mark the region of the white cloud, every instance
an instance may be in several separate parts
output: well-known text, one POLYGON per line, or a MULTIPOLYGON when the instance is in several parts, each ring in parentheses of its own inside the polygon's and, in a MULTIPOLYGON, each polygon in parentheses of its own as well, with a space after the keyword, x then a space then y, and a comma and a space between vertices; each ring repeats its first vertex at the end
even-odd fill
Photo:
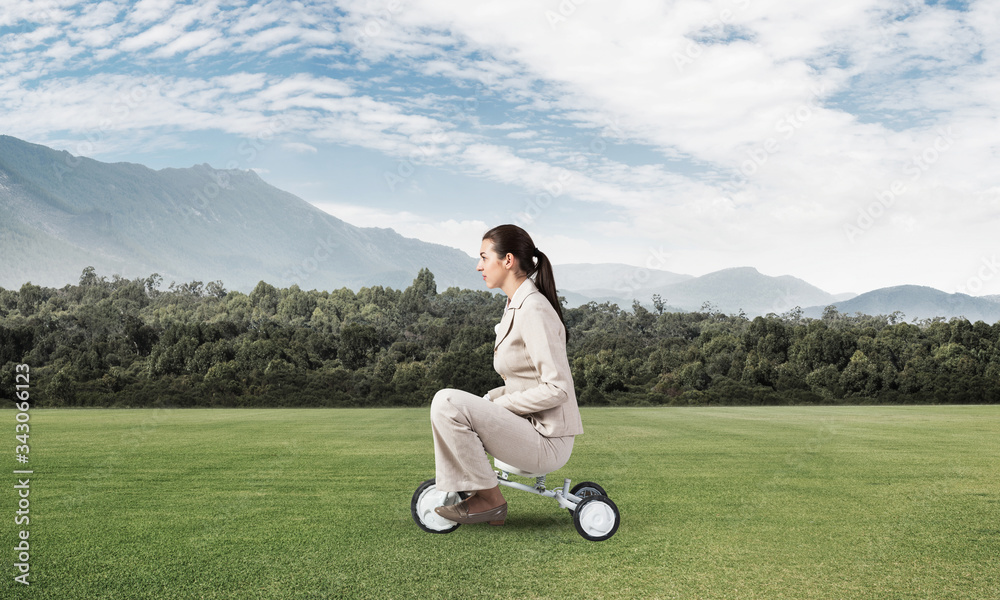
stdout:
POLYGON ((46 25, 63 23, 72 19, 73 15, 64 8, 63 4, 72 5, 74 2, 41 2, 9 1, 4 3, 3 10, 0 14, 0 27, 27 26, 34 24, 46 25))
POLYGON ((487 129, 506 130, 518 130, 523 129, 527 127, 527 125, 520 123, 507 122, 495 125, 489 125, 487 129))
MULTIPOLYGON (((144 0, 135 4, 61 2, 33 11, 16 2, 0 18, 0 24, 16 27, 0 39, 0 105, 8 132, 37 141, 83 139, 96 152, 140 139, 169 138, 187 132, 220 132, 252 139, 276 137, 286 150, 313 154, 321 142, 366 148, 412 167, 426 165, 518 190, 509 209, 546 228, 579 212, 602 215, 602 220, 574 222, 588 234, 587 244, 559 229, 542 229, 571 256, 588 250, 640 265, 649 245, 668 244, 691 273, 751 262, 765 272, 822 273, 833 288, 862 290, 886 275, 869 257, 906 255, 890 267, 904 281, 924 280, 944 247, 973 267, 988 251, 997 212, 996 133, 1000 124, 1000 10, 995 3, 972 2, 966 12, 908 2, 736 0, 541 4, 528 0, 474 4, 427 0, 385 4, 348 0, 335 7, 272 1, 242 5, 144 0), (906 187, 859 237, 844 234, 896 182, 906 187), (127 64, 102 65, 126 53, 127 64)), ((375 207, 370 218, 388 219, 415 236, 444 234, 448 225, 411 215, 399 219, 375 207)), ((477 219, 456 217, 455 229, 477 219)))
POLYGON ((237 94, 241 94, 263 88, 267 82, 267 76, 261 73, 240 72, 229 75, 217 77, 213 80, 227 89, 230 93, 237 94))
MULTIPOLYGON (((201 23, 210 26, 219 11, 215 2, 170 7, 169 16, 166 20, 122 41, 120 47, 123 51, 132 52, 156 46, 166 46, 180 39, 204 36, 197 30, 187 31, 191 27, 201 23)), ((132 14, 141 23, 158 19, 158 10, 166 8, 167 3, 158 3, 153 6, 146 7, 147 2, 141 2, 132 14)), ((161 56, 170 56, 174 55, 167 49, 161 49, 161 56)), ((180 42, 181 48, 190 42, 180 42)))
POLYGON ((481 220, 457 220, 451 219, 443 221, 435 220, 413 212, 386 210, 375 207, 331 202, 321 203, 316 202, 315 206, 336 217, 358 227, 372 227, 389 228, 406 237, 414 238, 431 243, 440 244, 459 249, 472 257, 477 255, 483 234, 491 227, 481 220))
POLYGON ((301 30, 297 27, 288 25, 284 25, 261 30, 253 34, 244 40, 241 46, 241 51, 253 53, 272 49, 279 46, 284 43, 298 38, 301 30))
MULTIPOLYGON (((997 157, 988 132, 997 130, 996 95, 996 51, 992 63, 979 64, 972 54, 998 42, 971 24, 996 22, 939 7, 921 9, 895 31, 886 30, 885 7, 873 2, 787 4, 726 2, 676 2, 659 11, 653 4, 607 5, 588 3, 553 25, 538 16, 538 4, 508 2, 503 10, 483 5, 456 12, 440 1, 409 4, 380 35, 367 39, 369 53, 388 52, 402 57, 411 46, 419 57, 435 54, 417 32, 447 29, 454 34, 459 52, 478 51, 559 91, 553 96, 534 94, 533 104, 598 129, 602 119, 614 121, 628 139, 711 166, 723 176, 715 190, 680 177, 662 186, 643 185, 637 168, 625 164, 626 177, 612 180, 610 172, 570 173, 572 184, 563 186, 569 197, 622 206, 633 229, 649 239, 666 231, 695 247, 699 241, 726 249, 702 262, 724 266, 735 250, 761 246, 760 232, 771 232, 766 239, 781 252, 753 251, 765 261, 782 262, 803 273, 815 271, 817 252, 789 253, 786 248, 826 246, 830 271, 851 272, 836 263, 867 256, 871 244, 888 249, 914 246, 907 240, 943 201, 931 192, 945 183, 961 196, 997 183, 990 165, 997 157), (906 194, 866 235, 864 244, 847 240, 842 229, 886 187, 904 178, 910 185, 906 194), (906 120, 887 127, 851 112, 854 105, 864 109, 866 99, 885 99, 869 107, 908 111, 906 120), (947 152, 929 153, 936 161, 924 167, 913 159, 932 148, 948 122, 958 124, 965 137, 947 152), (703 41, 698 35, 723 29, 715 21, 729 21, 747 40, 703 41), (899 74, 912 67, 932 71, 913 80, 899 74), (649 197, 660 195, 660 209, 649 197), (638 5, 651 9, 633 15, 638 5)), ((541 157, 530 160, 503 146, 476 143, 462 155, 483 176, 538 192, 564 173, 541 157)), ((456 67, 462 60, 441 50, 442 57, 422 63, 424 71, 463 80, 482 76, 456 67)), ((923 279, 920 259, 897 265, 901 278, 923 279)), ((882 271, 858 264, 868 282, 885 276, 882 271)), ((939 226, 934 232, 964 240, 960 229, 945 233, 939 226)))
POLYGON ((173 56, 180 53, 185 53, 198 48, 202 48, 219 39, 221 36, 220 32, 210 29, 202 29, 183 34, 153 52, 152 56, 156 58, 164 58, 173 56))
POLYGON ((292 98, 317 98, 327 96, 346 96, 352 93, 351 85, 343 81, 327 77, 318 77, 307 74, 296 74, 273 83, 259 94, 264 100, 280 101, 292 98))
POLYGON ((282 144, 282 148, 298 154, 315 154, 318 152, 317 148, 308 144, 297 142, 287 142, 282 144))
POLYGON ((81 51, 81 50, 72 46, 64 40, 60 40, 47 48, 43 55, 61 62, 73 57, 81 51))
POLYGON ((81 7, 81 14, 74 20, 75 24, 79 30, 92 30, 97 28, 110 27, 115 27, 118 16, 123 9, 114 2, 107 1, 91 4, 86 4, 81 7))

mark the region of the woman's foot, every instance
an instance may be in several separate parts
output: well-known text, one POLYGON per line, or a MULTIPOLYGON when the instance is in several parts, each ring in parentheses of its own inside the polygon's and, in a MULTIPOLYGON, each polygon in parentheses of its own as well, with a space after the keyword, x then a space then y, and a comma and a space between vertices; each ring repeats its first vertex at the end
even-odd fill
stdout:
POLYGON ((507 503, 506 502, 500 490, 498 485, 491 489, 473 492, 473 495, 466 500, 470 513, 476 513, 483 512, 494 509, 507 503))
POLYGON ((471 523, 488 522, 492 525, 503 525, 507 512, 507 505, 498 487, 491 489, 474 492, 472 496, 454 505, 438 507, 435 510, 439 515, 449 520, 459 523, 471 523))

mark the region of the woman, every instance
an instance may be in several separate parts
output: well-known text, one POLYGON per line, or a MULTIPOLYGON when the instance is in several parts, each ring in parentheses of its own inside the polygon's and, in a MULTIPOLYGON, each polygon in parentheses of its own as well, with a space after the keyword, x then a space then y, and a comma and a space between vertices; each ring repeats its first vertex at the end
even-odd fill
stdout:
POLYGON ((481 397, 456 389, 443 389, 436 394, 431 406, 436 468, 436 489, 473 494, 458 504, 435 508, 439 515, 459 523, 487 522, 502 526, 508 510, 486 453, 510 465, 529 472, 549 472, 564 466, 572 451, 574 436, 584 433, 566 352, 567 333, 555 288, 551 264, 523 229, 514 225, 500 225, 484 234, 477 269, 490 289, 500 288, 507 296, 506 310, 495 332, 494 367, 506 383, 481 397))

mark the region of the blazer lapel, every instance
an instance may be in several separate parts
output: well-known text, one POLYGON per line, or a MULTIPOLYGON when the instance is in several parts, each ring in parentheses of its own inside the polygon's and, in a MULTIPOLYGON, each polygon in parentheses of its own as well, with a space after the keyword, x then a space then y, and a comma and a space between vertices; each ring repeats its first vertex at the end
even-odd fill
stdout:
POLYGON ((538 291, 532 279, 528 278, 519 286, 514 295, 510 300, 509 306, 496 329, 497 335, 496 341, 494 347, 494 352, 512 330, 516 312, 522 305, 526 297, 538 291))
POLYGON ((505 339, 512 329, 515 311, 512 308, 505 311, 500 323, 496 327, 497 334, 494 349, 495 352, 504 339, 505 339))

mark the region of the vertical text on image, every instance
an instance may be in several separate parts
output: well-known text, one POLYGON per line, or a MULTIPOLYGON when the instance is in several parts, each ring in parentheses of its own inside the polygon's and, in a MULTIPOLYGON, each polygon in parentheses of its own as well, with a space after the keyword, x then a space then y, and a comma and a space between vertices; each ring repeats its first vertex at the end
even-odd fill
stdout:
MULTIPOLYGON (((30 367, 24 363, 15 366, 15 396, 16 400, 15 427, 15 455, 19 463, 26 464, 30 450, 29 443, 30 375, 30 367)), ((24 527, 30 524, 30 478, 20 478, 24 475, 31 475, 33 470, 14 470, 17 483, 13 486, 17 495, 17 509, 15 513, 15 524, 24 527)), ((18 542, 14 548, 17 560, 14 564, 18 574, 14 576, 15 581, 24 585, 30 585, 28 579, 30 575, 30 554, 29 529, 20 529, 17 536, 18 542)))

